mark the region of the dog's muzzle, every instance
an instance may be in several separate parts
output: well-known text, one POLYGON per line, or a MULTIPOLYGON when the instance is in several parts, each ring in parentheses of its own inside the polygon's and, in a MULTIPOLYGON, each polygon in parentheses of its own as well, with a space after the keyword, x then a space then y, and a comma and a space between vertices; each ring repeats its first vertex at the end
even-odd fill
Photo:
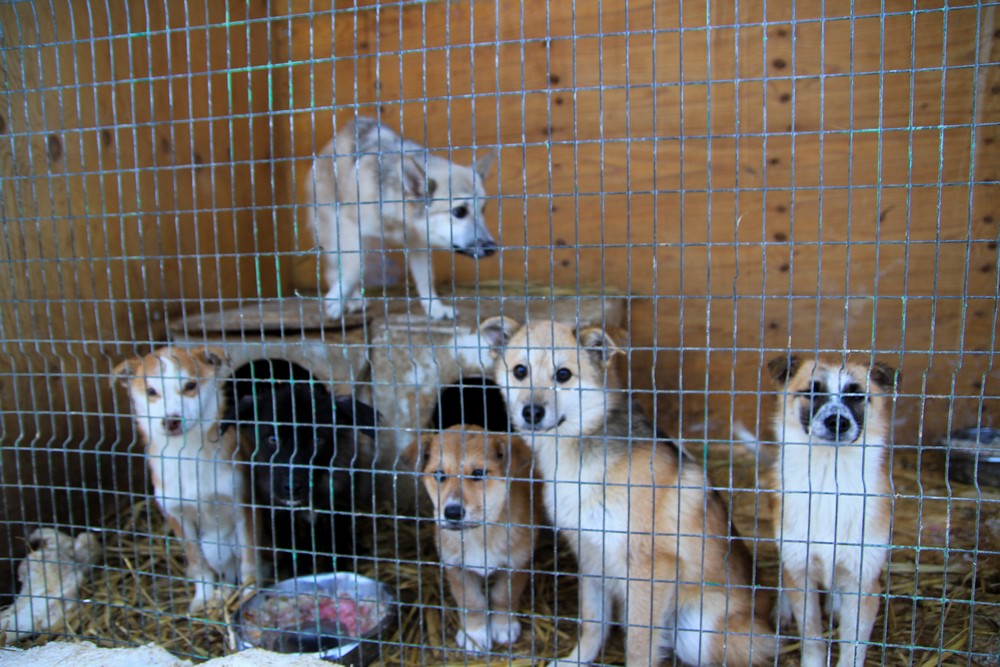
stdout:
POLYGON ((840 445, 853 443, 860 436, 860 430, 854 417, 846 406, 840 403, 832 403, 823 407, 813 416, 811 428, 813 435, 829 442, 840 445))
POLYGON ((515 419, 518 429, 523 431, 546 432, 559 427, 567 420, 565 416, 557 418, 547 411, 544 405, 535 403, 525 404, 520 413, 515 419))
POLYGON ((467 247, 454 247, 455 252, 475 259, 489 257, 497 252, 498 248, 496 243, 491 240, 485 241, 476 245, 467 247))
POLYGON ((174 436, 179 435, 184 432, 184 422, 180 417, 172 416, 168 416, 167 418, 163 419, 162 424, 163 431, 169 436, 174 436))

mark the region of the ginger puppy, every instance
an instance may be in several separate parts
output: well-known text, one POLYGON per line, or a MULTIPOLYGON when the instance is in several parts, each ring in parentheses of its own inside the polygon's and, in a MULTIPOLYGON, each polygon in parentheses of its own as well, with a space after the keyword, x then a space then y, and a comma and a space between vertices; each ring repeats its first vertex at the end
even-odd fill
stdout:
POLYGON ((189 608, 193 612, 224 599, 219 582, 231 584, 246 583, 256 576, 257 566, 251 509, 247 503, 246 484, 236 458, 238 443, 235 428, 220 434, 221 419, 225 411, 224 376, 228 363, 224 352, 215 348, 185 349, 174 347, 163 347, 146 356, 127 360, 115 367, 113 374, 129 391, 133 414, 144 444, 156 500, 175 535, 184 542, 187 560, 187 576, 194 582, 195 592, 189 608))
POLYGON ((839 616, 838 637, 841 642, 838 666, 863 666, 867 645, 878 611, 881 574, 887 558, 890 535, 890 473, 887 460, 891 397, 897 378, 894 370, 882 364, 866 365, 823 360, 803 360, 795 356, 781 356, 768 364, 772 377, 784 387, 772 424, 781 450, 770 471, 771 509, 781 556, 784 612, 789 605, 804 639, 801 665, 812 667, 827 664, 827 642, 821 638, 824 631, 819 596, 820 589, 830 592, 834 616, 839 616))
POLYGON ((531 480, 531 452, 520 438, 488 433, 478 426, 458 425, 432 437, 427 435, 404 452, 404 458, 414 465, 433 503, 439 554, 455 601, 463 613, 462 628, 455 636, 456 643, 468 651, 487 652, 494 643, 511 644, 519 638, 521 627, 515 616, 522 592, 529 579, 529 569, 537 535, 536 522, 541 516, 539 491, 531 480), (488 598, 484 595, 484 579, 491 577, 488 598))
POLYGON ((627 662, 630 666, 658 664, 664 651, 670 649, 685 664, 761 665, 772 661, 777 640, 764 619, 753 615, 750 586, 752 565, 742 543, 729 539, 730 524, 721 498, 710 490, 699 464, 681 454, 674 442, 658 439, 651 422, 630 406, 615 377, 611 361, 620 350, 602 328, 577 330, 557 322, 538 322, 522 327, 508 318, 491 318, 482 323, 480 333, 498 350, 493 377, 504 393, 513 427, 524 434, 544 482, 543 498, 548 515, 575 553, 580 565, 580 604, 582 628, 578 645, 558 665, 590 664, 598 656, 606 637, 615 605, 622 605, 627 626, 627 662))
POLYGON ((435 293, 430 250, 448 250, 477 259, 494 254, 498 246, 487 229, 483 213, 486 202, 483 182, 495 159, 493 152, 479 159, 474 167, 462 166, 428 152, 426 148, 403 138, 373 118, 361 117, 341 129, 320 151, 307 178, 306 200, 309 223, 323 252, 324 277, 329 287, 324 299, 325 312, 332 320, 365 307, 361 292, 363 247, 387 243, 407 248, 406 258, 422 305, 431 319, 451 319, 456 309, 443 303, 435 293))

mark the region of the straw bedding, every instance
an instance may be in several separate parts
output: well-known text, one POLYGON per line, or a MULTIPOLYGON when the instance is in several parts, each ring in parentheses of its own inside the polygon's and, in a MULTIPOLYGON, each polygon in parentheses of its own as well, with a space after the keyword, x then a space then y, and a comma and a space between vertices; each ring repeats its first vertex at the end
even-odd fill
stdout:
MULTIPOLYGON (((886 640, 889 648, 871 647, 867 664, 907 665, 968 664, 968 657, 951 651, 980 653, 972 662, 988 663, 998 652, 997 638, 1000 625, 1000 492, 946 483, 940 467, 924 464, 922 475, 915 459, 897 455, 894 467, 895 493, 894 549, 887 574, 888 604, 883 603, 872 641, 886 640)), ((522 638, 512 647, 497 647, 490 657, 463 654, 453 643, 458 618, 434 553, 432 525, 381 514, 375 522, 376 557, 358 567, 361 573, 386 582, 401 598, 398 623, 382 647, 382 665, 464 664, 532 664, 531 655, 539 660, 566 653, 575 642, 577 602, 573 560, 548 532, 540 539, 534 565, 537 572, 523 598, 522 638)), ((145 500, 107 519, 104 528, 106 557, 80 595, 84 601, 68 616, 63 633, 107 645, 136 645, 152 641, 189 658, 204 659, 230 652, 227 621, 240 594, 235 590, 226 609, 215 610, 207 618, 191 619, 186 612, 191 592, 185 582, 182 546, 170 536, 158 511, 145 500)), ((760 538, 756 551, 760 590, 776 585, 777 558, 767 521, 754 521, 753 458, 741 455, 731 459, 711 453, 708 469, 717 484, 732 479, 733 492, 726 495, 734 512, 734 522, 741 535, 760 538)), ((623 648, 620 632, 614 631, 601 662, 623 664, 623 648)), ((793 640, 784 647, 781 664, 797 663, 793 640)))

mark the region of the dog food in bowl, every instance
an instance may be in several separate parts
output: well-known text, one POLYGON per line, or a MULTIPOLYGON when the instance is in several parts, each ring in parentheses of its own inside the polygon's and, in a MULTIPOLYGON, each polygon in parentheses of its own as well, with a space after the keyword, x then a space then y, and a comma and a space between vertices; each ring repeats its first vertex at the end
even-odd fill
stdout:
POLYGON ((242 647, 257 647, 283 653, 310 653, 345 664, 365 664, 378 647, 372 640, 391 623, 393 600, 385 586, 376 581, 348 572, 306 577, 284 581, 269 589, 260 592, 242 606, 237 615, 237 631, 242 647))

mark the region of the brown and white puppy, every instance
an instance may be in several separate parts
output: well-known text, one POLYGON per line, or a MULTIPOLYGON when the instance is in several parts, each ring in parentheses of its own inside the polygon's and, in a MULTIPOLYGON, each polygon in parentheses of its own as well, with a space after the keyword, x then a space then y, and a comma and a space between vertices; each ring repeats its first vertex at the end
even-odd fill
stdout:
POLYGON ((780 356, 767 365, 772 377, 784 387, 772 422, 780 451, 770 470, 768 486, 776 492, 769 495, 783 574, 782 605, 785 617, 791 611, 803 636, 802 666, 811 667, 827 664, 827 649, 819 597, 820 589, 829 591, 834 612, 839 617, 840 667, 863 665, 868 641, 878 612, 881 574, 887 559, 890 536, 890 472, 887 459, 891 398, 898 377, 893 369, 879 363, 870 366, 833 360, 803 360, 796 356, 780 356))
POLYGON ((533 449, 536 465, 545 483, 544 498, 547 514, 576 554, 580 568, 580 604, 582 628, 578 645, 559 665, 589 664, 597 657, 606 638, 614 606, 622 604, 627 625, 627 661, 630 666, 658 664, 662 652, 669 649, 685 664, 759 665, 772 661, 778 641, 764 618, 754 616, 751 595, 752 565, 742 544, 730 538, 730 524, 720 497, 710 490, 699 463, 681 455, 675 443, 658 438, 652 424, 629 403, 616 378, 612 362, 620 348, 600 327, 577 330, 558 322, 535 322, 523 327, 508 318, 492 318, 482 323, 479 333, 499 350, 493 377, 504 393, 511 421, 533 449))
POLYGON ((163 347, 150 354, 122 362, 113 371, 114 378, 128 388, 134 418, 146 448, 146 456, 156 500, 175 535, 183 541, 187 558, 187 576, 194 582, 195 592, 189 608, 196 612, 208 604, 222 601, 224 593, 217 584, 245 584, 256 577, 257 567, 252 513, 247 501, 245 474, 237 460, 238 439, 234 428, 220 433, 221 419, 225 410, 224 384, 228 361, 223 351, 210 347, 187 349, 176 347, 163 347))
POLYGON ((341 129, 320 151, 307 178, 306 195, 308 222, 323 253, 324 277, 328 285, 323 304, 328 317, 335 319, 364 307, 361 291, 363 247, 367 244, 389 244, 406 248, 409 268, 423 307, 431 319, 455 318, 455 309, 442 303, 435 292, 430 251, 438 248, 477 258, 491 256, 498 247, 486 227, 483 213, 486 202, 483 181, 496 158, 492 152, 478 160, 474 167, 462 166, 428 152, 426 148, 403 138, 373 118, 361 117, 341 129))
POLYGON ((439 555, 446 572, 452 594, 463 613, 462 626, 455 638, 457 644, 468 651, 487 652, 493 643, 510 644, 518 639, 521 628, 516 616, 519 600, 530 575, 529 570, 537 535, 536 523, 541 519, 540 490, 532 479, 530 450, 518 436, 489 434, 478 426, 456 425, 438 435, 426 436, 409 447, 402 456, 415 467, 433 504, 439 555), (484 579, 491 577, 488 600, 483 591, 484 579))

